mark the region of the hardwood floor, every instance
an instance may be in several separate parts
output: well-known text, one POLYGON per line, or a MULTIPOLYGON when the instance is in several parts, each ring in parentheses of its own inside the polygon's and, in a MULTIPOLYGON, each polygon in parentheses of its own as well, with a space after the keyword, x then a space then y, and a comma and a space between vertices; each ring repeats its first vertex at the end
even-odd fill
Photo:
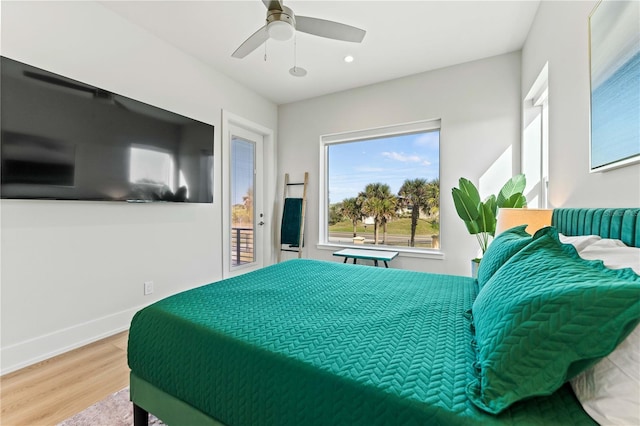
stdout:
POLYGON ((126 358, 128 333, 126 331, 9 374, 0 377, 0 399, 1 407, 0 424, 4 426, 37 426, 54 425, 94 404, 110 394, 129 385, 129 371, 126 358))

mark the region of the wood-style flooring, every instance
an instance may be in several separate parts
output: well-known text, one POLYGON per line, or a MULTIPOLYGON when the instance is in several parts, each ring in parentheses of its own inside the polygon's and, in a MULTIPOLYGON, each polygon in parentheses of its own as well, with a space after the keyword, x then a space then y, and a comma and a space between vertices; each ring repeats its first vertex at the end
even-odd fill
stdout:
POLYGON ((1 406, 0 425, 7 426, 40 426, 55 425, 103 399, 112 393, 129 385, 129 373, 126 356, 128 333, 123 332, 110 337, 0 377, 0 402, 1 406))

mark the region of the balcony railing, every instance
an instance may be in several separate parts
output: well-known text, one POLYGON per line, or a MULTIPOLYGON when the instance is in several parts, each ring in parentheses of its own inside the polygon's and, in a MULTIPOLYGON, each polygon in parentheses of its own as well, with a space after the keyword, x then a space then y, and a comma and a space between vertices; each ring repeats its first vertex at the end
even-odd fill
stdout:
POLYGON ((231 256, 231 262, 232 266, 237 266, 253 262, 254 260, 254 232, 253 228, 232 227, 231 242, 232 255, 231 256))

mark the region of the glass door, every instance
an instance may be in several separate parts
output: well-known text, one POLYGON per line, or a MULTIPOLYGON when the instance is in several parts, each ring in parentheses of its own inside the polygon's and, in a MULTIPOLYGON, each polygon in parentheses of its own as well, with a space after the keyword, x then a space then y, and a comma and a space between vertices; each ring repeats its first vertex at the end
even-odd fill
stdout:
POLYGON ((225 262, 225 268, 229 275, 234 275, 262 267, 263 261, 262 249, 263 245, 263 230, 265 222, 262 205, 262 136, 242 128, 230 125, 228 155, 224 161, 228 161, 228 181, 227 185, 228 195, 226 199, 225 208, 228 219, 225 223, 227 238, 225 262))
POLYGON ((255 173, 255 143, 232 135, 231 146, 231 177, 230 181, 231 189, 231 233, 230 237, 231 247, 231 268, 255 262, 254 228, 256 228, 254 203, 255 173))

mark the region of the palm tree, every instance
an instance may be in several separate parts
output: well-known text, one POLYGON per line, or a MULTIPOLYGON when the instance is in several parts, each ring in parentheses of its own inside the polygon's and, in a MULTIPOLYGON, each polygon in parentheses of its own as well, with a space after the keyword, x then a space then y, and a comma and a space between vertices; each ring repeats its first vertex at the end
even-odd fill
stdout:
POLYGON ((329 226, 332 226, 339 222, 343 221, 344 217, 342 213, 342 202, 331 204, 329 206, 328 222, 327 220, 329 226))
POLYGON ((431 215, 439 212, 440 191, 439 178, 436 178, 428 183, 426 206, 423 207, 424 213, 430 216, 431 215))
POLYGON ((363 213, 362 210, 362 206, 359 198, 353 197, 342 200, 342 205, 340 209, 340 213, 351 221, 353 225, 353 237, 357 237, 357 225, 358 221, 362 220, 363 213))
POLYGON ((244 208, 248 211, 253 211, 253 188, 249 187, 247 190, 246 194, 241 198, 243 198, 243 202, 244 208))
MULTIPOLYGON (((377 183, 367 184, 364 191, 359 194, 357 198, 361 200, 362 211, 363 215, 373 217, 374 221, 374 244, 378 245, 378 236, 379 226, 384 224, 386 229, 386 222, 395 216, 397 201, 396 197, 390 192, 390 188, 387 184, 377 183)), ((386 230, 385 231, 385 239, 386 237, 386 230)))
MULTIPOLYGON (((398 193, 402 204, 405 208, 411 206, 411 227, 410 246, 415 247, 415 236, 420 210, 429 209, 429 200, 433 198, 433 190, 429 190, 429 185, 425 179, 419 178, 411 180, 409 179, 405 180, 398 193)), ((437 198, 439 201, 439 196, 437 198)))
POLYGON ((389 194, 389 197, 383 199, 380 211, 381 213, 381 221, 383 228, 383 244, 386 244, 387 228, 387 223, 391 221, 397 214, 398 202, 398 198, 392 194, 389 194))
POLYGON ((248 187, 246 194, 242 197, 243 201, 242 206, 244 209, 247 222, 253 226, 253 216, 254 212, 253 205, 253 187, 248 187))

